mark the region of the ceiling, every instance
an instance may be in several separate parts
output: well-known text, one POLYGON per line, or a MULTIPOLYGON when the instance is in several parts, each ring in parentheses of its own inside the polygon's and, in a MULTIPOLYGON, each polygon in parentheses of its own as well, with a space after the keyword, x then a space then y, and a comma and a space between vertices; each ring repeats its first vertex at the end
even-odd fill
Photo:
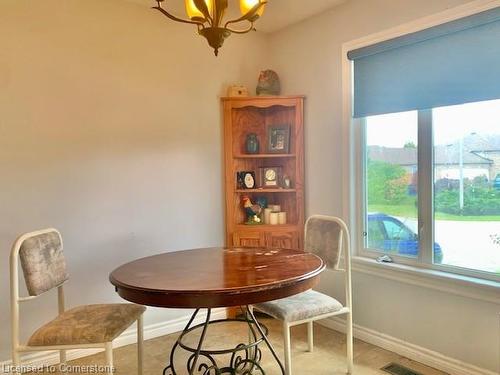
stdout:
POLYGON ((310 0, 306 1, 302 0, 269 0, 266 10, 261 20, 259 20, 256 24, 257 29, 266 32, 274 32, 293 24, 301 21, 347 1, 348 0, 310 0))
MULTIPOLYGON (((274 32, 324 11, 349 0, 269 0, 263 18, 256 23, 256 28, 260 31, 268 33, 274 32)), ((166 0, 163 4, 164 8, 179 16, 184 17, 184 0, 166 0)), ((229 0, 229 15, 233 18, 239 14, 238 0, 229 0)), ((147 6, 151 6, 156 5, 155 0, 127 0, 147 6)))

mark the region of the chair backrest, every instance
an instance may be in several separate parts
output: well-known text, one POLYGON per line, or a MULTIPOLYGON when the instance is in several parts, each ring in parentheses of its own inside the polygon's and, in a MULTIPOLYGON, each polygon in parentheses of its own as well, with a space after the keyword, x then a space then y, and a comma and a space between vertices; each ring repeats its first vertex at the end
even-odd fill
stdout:
POLYGON ((17 240, 13 250, 18 249, 21 264, 27 289, 30 296, 37 296, 47 291, 63 284, 69 277, 63 252, 63 245, 60 233, 54 229, 47 229, 45 230, 28 233, 22 236, 17 240))
MULTIPOLYGON (((328 269, 338 270, 343 246, 344 237, 348 236, 347 228, 344 222, 340 219, 335 217, 320 215, 313 215, 306 220, 305 229, 305 239, 304 250, 320 256, 328 269)), ((349 256, 348 249, 346 249, 346 256, 349 256)))
POLYGON ((17 358, 17 352, 20 346, 19 331, 19 323, 20 303, 30 301, 45 292, 56 287, 58 290, 58 309, 61 314, 64 310, 64 298, 63 283, 69 278, 63 253, 63 242, 60 234, 56 229, 50 228, 21 235, 15 242, 12 248, 10 256, 10 266, 11 324, 12 328, 11 332, 12 342, 13 358, 17 358), (29 295, 28 297, 21 297, 19 285, 19 257, 20 259, 26 285, 29 295))

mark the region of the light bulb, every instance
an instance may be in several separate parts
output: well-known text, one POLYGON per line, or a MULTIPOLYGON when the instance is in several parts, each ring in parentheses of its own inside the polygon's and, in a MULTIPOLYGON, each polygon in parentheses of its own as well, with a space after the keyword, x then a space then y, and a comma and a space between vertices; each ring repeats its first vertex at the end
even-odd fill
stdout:
MULTIPOLYGON (((252 8, 261 2, 261 0, 240 0, 240 10, 242 14, 243 15, 247 14, 252 8)), ((264 11, 265 5, 261 7, 260 7, 256 14, 260 17, 263 13, 264 11)))

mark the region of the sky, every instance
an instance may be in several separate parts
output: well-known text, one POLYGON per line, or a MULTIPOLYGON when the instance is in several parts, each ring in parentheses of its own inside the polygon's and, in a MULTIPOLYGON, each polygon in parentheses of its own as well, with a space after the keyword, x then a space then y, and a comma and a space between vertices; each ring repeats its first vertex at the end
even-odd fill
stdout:
MULTIPOLYGON (((433 109, 433 116, 435 144, 452 144, 461 137, 474 133, 479 135, 492 134, 500 135, 500 100, 488 101, 433 109)), ((417 144, 417 111, 367 117, 367 144, 389 147, 403 147, 405 143, 410 142, 417 144)))

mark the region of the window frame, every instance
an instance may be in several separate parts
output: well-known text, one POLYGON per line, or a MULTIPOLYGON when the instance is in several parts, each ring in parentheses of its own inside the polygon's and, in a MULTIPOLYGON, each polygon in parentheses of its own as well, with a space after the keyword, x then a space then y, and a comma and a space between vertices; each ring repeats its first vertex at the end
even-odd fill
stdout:
POLYGON ((343 43, 341 50, 342 75, 341 79, 342 99, 341 117, 342 147, 342 194, 343 208, 342 215, 349 225, 351 239, 353 259, 352 266, 354 271, 366 274, 433 290, 437 290, 468 298, 495 303, 500 303, 499 293, 500 289, 500 282, 490 280, 480 273, 480 277, 472 276, 468 271, 456 268, 460 272, 451 272, 445 267, 443 271, 437 266, 430 270, 422 263, 418 266, 399 264, 390 264, 378 263, 371 257, 363 256, 363 247, 359 244, 363 237, 356 235, 364 225, 363 210, 364 203, 359 198, 359 194, 363 160, 360 145, 364 141, 361 120, 352 118, 353 108, 353 63, 349 60, 347 55, 349 51, 371 45, 416 32, 495 8, 500 6, 500 0, 479 0, 475 2, 462 5, 394 27, 343 43))
MULTIPOLYGON (((418 117, 418 201, 418 223, 419 251, 417 257, 410 257, 394 254, 389 254, 395 263, 446 272, 493 281, 500 281, 500 275, 484 271, 444 264, 437 264, 433 263, 435 237, 434 198, 434 150, 433 127, 433 117, 432 110, 418 110, 418 117)), ((365 238, 368 231, 367 209, 367 167, 366 132, 366 119, 361 119, 356 126, 361 126, 361 136, 357 137, 359 155, 362 155, 361 160, 357 167, 361 170, 359 184, 360 188, 357 193, 357 202, 362 202, 360 212, 361 216, 358 220, 360 229, 356 234, 358 255, 369 258, 375 259, 385 252, 368 248, 365 244, 365 238)))

